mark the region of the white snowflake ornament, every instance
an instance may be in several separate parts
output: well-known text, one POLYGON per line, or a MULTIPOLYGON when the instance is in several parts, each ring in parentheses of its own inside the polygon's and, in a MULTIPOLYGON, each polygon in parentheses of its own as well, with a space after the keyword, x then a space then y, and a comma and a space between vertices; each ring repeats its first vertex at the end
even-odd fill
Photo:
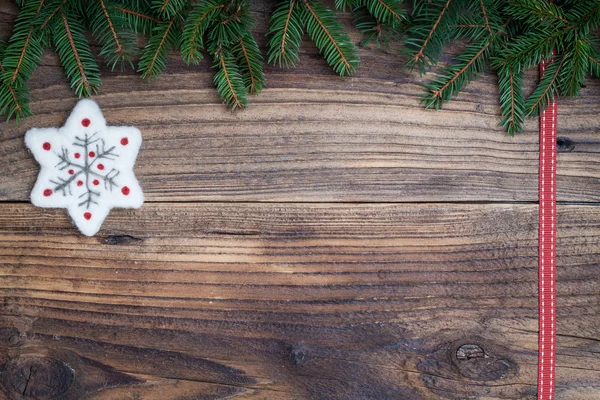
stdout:
POLYGON ((104 220, 112 208, 140 208, 145 198, 133 171, 133 167, 142 141, 141 132, 136 127, 108 127, 99 107, 95 102, 85 99, 78 102, 62 128, 32 128, 25 134, 25 143, 41 167, 37 181, 31 193, 31 201, 33 205, 46 208, 66 208, 74 223, 83 234, 91 236, 98 232, 104 220))

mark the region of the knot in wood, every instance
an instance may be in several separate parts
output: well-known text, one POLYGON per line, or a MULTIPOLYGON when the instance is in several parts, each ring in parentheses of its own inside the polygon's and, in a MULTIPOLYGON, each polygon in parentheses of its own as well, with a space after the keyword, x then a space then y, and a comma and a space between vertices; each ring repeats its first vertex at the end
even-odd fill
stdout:
POLYGON ((574 142, 570 139, 566 137, 558 137, 556 141, 557 149, 558 152, 570 152, 574 150, 575 146, 575 142, 574 142))
POLYGON ((518 371, 517 365, 507 357, 504 354, 502 347, 491 344, 486 344, 482 341, 475 341, 467 342, 463 342, 455 344, 452 358, 453 362, 458 369, 461 375, 473 380, 490 381, 505 379, 516 375, 518 371))
POLYGON ((307 358, 307 354, 306 350, 304 346, 297 345, 293 345, 290 352, 290 359, 292 362, 296 367, 301 367, 305 362, 307 358))
POLYGON ((38 400, 48 400, 57 398, 67 392, 73 382, 74 374, 71 368, 63 362, 49 357, 31 356, 21 356, 19 358, 9 361, 5 367, 3 384, 7 392, 12 394, 17 398, 34 398, 38 400))

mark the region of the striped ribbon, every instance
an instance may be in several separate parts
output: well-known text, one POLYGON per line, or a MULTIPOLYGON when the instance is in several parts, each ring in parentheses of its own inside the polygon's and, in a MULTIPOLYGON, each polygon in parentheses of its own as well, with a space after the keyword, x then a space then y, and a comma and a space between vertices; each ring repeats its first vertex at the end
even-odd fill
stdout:
MULTIPOLYGON (((557 152, 556 148, 557 116, 557 99, 555 96, 540 115, 539 164, 539 237, 538 279, 539 287, 539 324, 538 365, 538 400, 554 400, 555 377, 556 335, 556 238, 556 164, 557 152)), ((543 75, 548 62, 544 61, 540 66, 540 75, 543 75)))

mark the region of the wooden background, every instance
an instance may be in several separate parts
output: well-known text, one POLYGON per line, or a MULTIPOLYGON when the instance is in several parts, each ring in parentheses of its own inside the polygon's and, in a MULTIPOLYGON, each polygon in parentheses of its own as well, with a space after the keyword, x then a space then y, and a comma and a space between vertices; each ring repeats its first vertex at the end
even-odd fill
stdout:
MULTIPOLYGON (((312 44, 306 40, 297 69, 267 67, 268 87, 244 112, 230 113, 216 96, 208 61, 198 67, 186 67, 175 54, 165 75, 148 84, 130 70, 113 74, 103 66, 103 85, 96 99, 110 125, 133 124, 143 132, 144 142, 135 170, 148 199, 140 210, 113 210, 97 236, 87 239, 73 228, 64 210, 33 208, 27 201, 39 168, 23 144, 24 133, 31 127, 60 126, 76 102, 54 54, 48 51, 30 82, 33 118, 0 124, 0 334, 0 395, 7 399, 180 399, 535 399, 537 350, 537 121, 529 120, 524 134, 508 138, 499 126, 496 79, 488 72, 439 113, 419 106, 421 77, 401 69, 403 58, 374 49, 361 49, 362 64, 356 76, 342 79, 332 74, 312 44)), ((579 99, 560 100, 559 198, 557 399, 600 399, 600 135, 600 82, 590 80, 579 99)), ((0 38, 8 38, 18 9, 10 0, 0 0, 0 38)), ((262 43, 273 1, 255 2, 257 27, 262 43)))

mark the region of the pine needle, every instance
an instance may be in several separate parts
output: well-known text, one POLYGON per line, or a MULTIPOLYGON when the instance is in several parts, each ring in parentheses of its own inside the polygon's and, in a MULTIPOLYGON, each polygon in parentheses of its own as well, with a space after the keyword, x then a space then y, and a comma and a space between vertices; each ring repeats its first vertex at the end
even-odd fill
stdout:
POLYGON ((233 111, 237 108, 244 108, 247 104, 246 90, 244 84, 241 74, 233 56, 226 54, 222 49, 215 54, 215 64, 212 66, 218 70, 213 80, 219 94, 225 102, 233 111))
POLYGON ((203 57, 199 50, 204 47, 203 37, 208 27, 215 22, 218 11, 225 6, 223 0, 209 0, 196 4, 188 16, 185 23, 183 30, 181 49, 181 55, 185 62, 189 64, 198 64, 203 57))
POLYGON ((81 18, 72 12, 67 14, 61 9, 58 15, 60 18, 53 23, 54 29, 53 40, 60 59, 67 76, 71 79, 71 85, 78 97, 89 96, 97 91, 98 86, 101 84, 99 69, 91 52, 89 44, 84 34, 84 29, 80 22, 81 18))
POLYGON ((526 115, 540 115, 541 110, 545 109, 550 102, 558 93, 558 82, 560 71, 565 61, 564 56, 553 60, 546 68, 543 76, 533 93, 529 97, 525 103, 525 109, 526 115))
POLYGON ((341 75, 351 75, 355 70, 359 62, 357 51, 341 24, 333 12, 318 2, 304 0, 302 19, 306 25, 307 31, 325 59, 335 72, 341 75))
MULTIPOLYGON (((5 114, 7 120, 14 116, 17 122, 22 118, 29 116, 32 114, 28 105, 27 90, 23 85, 17 87, 3 81, 0 84, 0 114, 5 114)), ((3 58, 7 46, 2 42, 0 42, 0 58, 3 58)), ((7 72, 4 68, 3 64, 0 61, 0 73, 4 75, 7 72)))
POLYGON ((168 52, 177 46, 180 33, 179 25, 180 17, 176 15, 169 20, 160 23, 154 28, 153 33, 143 51, 138 67, 138 72, 142 72, 142 78, 150 78, 155 77, 165 70, 168 59, 168 52))
POLYGON ((501 124, 507 131, 510 136, 521 131, 524 118, 524 114, 523 78, 523 69, 505 65, 497 71, 499 80, 500 98, 500 106, 503 118, 501 124))
POLYGON ((250 32, 238 37, 238 42, 233 46, 233 51, 237 56, 237 61, 246 91, 251 94, 257 94, 262 90, 264 83, 263 63, 263 59, 256 41, 250 32))
POLYGON ((44 4, 44 0, 36 0, 27 2, 19 14, 16 21, 11 38, 2 58, 4 72, 1 79, 10 85, 15 85, 18 81, 22 83, 29 78, 39 63, 43 54, 41 33, 32 23, 38 16, 40 11, 44 4))
POLYGON ((268 62, 274 64, 285 67, 294 66, 299 57, 298 55, 303 33, 303 27, 301 11, 297 0, 284 0, 279 5, 271 17, 271 21, 270 28, 267 34, 271 36, 268 46, 268 62))
POLYGON ((131 58, 137 51, 135 34, 129 29, 129 23, 126 16, 121 12, 113 2, 105 0, 91 0, 87 6, 87 10, 90 15, 90 24, 93 34, 97 40, 102 46, 100 55, 102 55, 113 70, 119 62, 122 70, 125 62, 130 62, 131 58))
POLYGON ((181 12, 188 2, 188 0, 152 0, 151 4, 153 9, 161 16, 167 19, 169 19, 181 12))

